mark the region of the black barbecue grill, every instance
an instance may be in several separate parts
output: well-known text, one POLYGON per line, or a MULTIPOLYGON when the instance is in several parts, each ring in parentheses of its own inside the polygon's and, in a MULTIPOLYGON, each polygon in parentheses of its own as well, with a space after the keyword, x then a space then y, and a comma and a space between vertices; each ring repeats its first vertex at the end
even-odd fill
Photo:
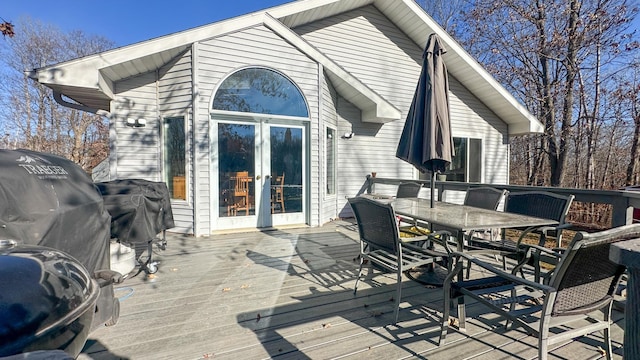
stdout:
MULTIPOLYGON (((9 243, 11 247, 32 246, 43 247, 29 250, 35 259, 42 259, 55 250, 61 254, 55 259, 63 259, 67 254, 73 259, 59 265, 66 269, 77 268, 77 274, 86 272, 91 278, 86 291, 99 292, 96 299, 93 294, 84 305, 92 315, 87 322, 87 316, 83 317, 83 332, 105 325, 115 325, 119 315, 119 300, 115 298, 112 284, 122 280, 122 275, 110 270, 110 215, 105 209, 101 194, 97 191, 91 179, 79 166, 68 160, 54 155, 24 150, 0 150, 0 237, 6 250, 9 243)), ((30 277, 7 279, 8 273, 3 273, 3 286, 0 292, 0 310, 22 302, 14 296, 36 284, 29 283, 30 277), (10 294, 13 288, 16 294, 10 294)), ((18 261, 3 254, 3 263, 17 267, 9 273, 19 271, 30 272, 34 277, 38 274, 28 269, 36 269, 39 261, 27 261, 25 255, 18 261)), ((23 324, 37 326, 37 321, 30 319, 27 311, 20 313, 11 312, 14 317, 8 326, 23 324)), ((57 298, 58 291, 50 292, 41 298, 37 295, 30 297, 37 308, 48 301, 55 303, 62 300, 57 298)), ((49 281, 39 283, 47 290, 51 290, 52 284, 67 280, 57 280, 48 275, 49 281)), ((27 328, 8 330, 9 335, 0 332, 0 339, 18 335, 27 328)), ((57 307, 56 313, 62 318, 67 315, 57 307)), ((0 354, 6 355, 9 350, 1 348, 0 354)), ((50 274, 45 265, 42 276, 50 274)), ((59 331, 66 331, 66 325, 61 324, 59 331)), ((7 321, 5 314, 0 322, 7 321)), ((37 343, 37 332, 34 339, 37 343)), ((48 320, 54 321, 55 317, 48 320)))
POLYGON ((156 273, 158 264, 153 260, 153 245, 155 244, 163 251, 166 247, 166 230, 175 227, 171 207, 169 191, 165 183, 161 182, 155 182, 139 179, 125 179, 106 182, 100 182, 95 184, 103 198, 105 207, 111 216, 111 237, 123 243, 130 244, 134 247, 139 264, 142 270, 148 273, 156 273), (157 237, 161 233, 163 237, 157 237))

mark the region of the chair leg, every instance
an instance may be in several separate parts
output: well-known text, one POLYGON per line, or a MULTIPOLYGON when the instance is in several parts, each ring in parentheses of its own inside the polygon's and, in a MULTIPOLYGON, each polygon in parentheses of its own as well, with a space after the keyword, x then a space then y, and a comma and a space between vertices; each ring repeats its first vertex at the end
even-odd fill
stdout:
POLYGON ((464 300, 464 295, 463 295, 459 297, 458 298, 458 313, 459 331, 465 332, 466 330, 466 310, 464 300))
POLYGON ((607 360, 612 360, 613 349, 610 334, 611 313, 613 302, 611 302, 604 312, 604 318, 603 320, 607 323, 607 327, 604 329, 603 333, 605 345, 605 349, 606 353, 605 355, 607 360))
POLYGON ((354 295, 356 294, 357 288, 362 272, 364 261, 364 255, 363 257, 361 253, 359 256, 359 258, 360 264, 354 287, 354 295))
POLYGON ((446 337, 448 333, 449 322, 451 305, 450 292, 450 284, 446 282, 443 285, 444 298, 443 303, 443 313, 441 325, 441 332, 438 344, 438 346, 444 345, 446 341, 446 337))
POLYGON ((394 320, 394 324, 397 324, 399 316, 399 311, 400 303, 402 288, 402 273, 401 269, 397 269, 397 276, 396 297, 395 301, 394 320))
MULTIPOLYGON (((540 318, 541 323, 540 328, 538 335, 538 356, 539 360, 547 360, 548 355, 548 351, 549 329, 551 318, 550 314, 547 313, 540 318)), ((555 296, 550 296, 553 298, 555 296)))

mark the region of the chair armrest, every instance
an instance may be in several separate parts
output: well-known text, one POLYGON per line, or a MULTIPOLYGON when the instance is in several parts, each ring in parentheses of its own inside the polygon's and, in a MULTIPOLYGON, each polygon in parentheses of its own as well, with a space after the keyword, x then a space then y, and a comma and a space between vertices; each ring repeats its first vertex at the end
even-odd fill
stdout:
POLYGON ((544 232, 546 234, 547 231, 553 230, 558 231, 572 228, 573 224, 568 223, 564 223, 556 226, 543 226, 533 229, 536 231, 544 232))
POLYGON ((467 253, 455 252, 450 255, 456 258, 458 262, 462 258, 480 267, 496 276, 498 276, 514 283, 526 286, 549 293, 556 291, 554 288, 547 285, 541 284, 537 282, 531 281, 515 275, 506 272, 501 270, 490 264, 480 260, 473 256, 467 253))
POLYGON ((554 256, 561 257, 562 255, 561 250, 563 250, 564 249, 554 248, 547 248, 543 246, 532 244, 519 244, 519 248, 523 249, 523 250, 528 252, 529 250, 547 254, 554 256))
POLYGON ((373 199, 393 199, 394 197, 392 196, 381 194, 372 193, 368 194, 366 193, 364 193, 359 196, 362 196, 367 197, 373 199))
POLYGON ((428 235, 419 235, 421 236, 405 237, 401 237, 400 240, 401 243, 408 243, 408 244, 417 242, 428 241, 430 240, 430 236, 428 235))
POLYGON ((453 236, 452 235, 451 232, 443 230, 439 231, 432 232, 428 234, 400 239, 401 243, 410 244, 418 242, 429 241, 435 243, 444 247, 447 253, 449 253, 456 251, 450 248, 450 243, 445 239, 453 236))

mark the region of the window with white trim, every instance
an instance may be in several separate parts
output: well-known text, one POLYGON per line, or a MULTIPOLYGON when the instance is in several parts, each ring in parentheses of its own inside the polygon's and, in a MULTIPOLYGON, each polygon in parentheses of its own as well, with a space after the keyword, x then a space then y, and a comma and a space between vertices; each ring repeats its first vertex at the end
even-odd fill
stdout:
POLYGON ((172 199, 177 199, 186 200, 186 148, 185 125, 185 117, 169 117, 163 119, 163 148, 164 170, 164 177, 172 199))
POLYGON ((448 170, 445 172, 447 181, 474 182, 481 182, 482 178, 482 140, 475 138, 460 138, 454 137, 455 156, 453 158, 448 170))
POLYGON ((326 195, 334 195, 336 192, 336 130, 328 127, 326 129, 326 162, 325 166, 326 170, 326 195))

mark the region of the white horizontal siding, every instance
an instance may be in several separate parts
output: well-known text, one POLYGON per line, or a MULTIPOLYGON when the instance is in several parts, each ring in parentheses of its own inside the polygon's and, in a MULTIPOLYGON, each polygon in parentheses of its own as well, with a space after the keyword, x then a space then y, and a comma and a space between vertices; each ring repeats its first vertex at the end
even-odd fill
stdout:
MULTIPOLYGON (((403 33, 373 6, 368 6, 347 13, 296 28, 296 32, 361 81, 400 109, 404 118, 408 112, 422 65, 423 44, 416 44, 403 33)), ((341 97, 339 102, 340 126, 339 133, 354 132, 353 139, 339 139, 339 199, 355 195, 360 189, 367 174, 375 170, 379 177, 402 178, 416 178, 418 173, 411 166, 395 157, 396 151, 404 120, 379 125, 360 122, 359 111, 341 97)), ((508 160, 507 125, 457 81, 450 76, 450 99, 453 136, 481 138, 483 142, 484 182, 505 183, 508 179, 508 160)), ((351 213, 345 200, 341 216, 351 213)))
POLYGON ((509 176, 508 155, 509 148, 508 141, 508 126, 457 81, 451 77, 450 82, 450 99, 452 131, 455 137, 465 137, 482 139, 483 147, 483 176, 482 183, 507 184, 509 176))
POLYGON ((301 36, 323 52, 327 56, 383 97, 401 109, 408 108, 420 70, 423 44, 418 45, 408 38, 393 24, 373 6, 368 6, 294 29, 301 36))
MULTIPOLYGON (((327 176, 326 159, 326 152, 325 154, 326 144, 325 131, 326 127, 330 127, 336 131, 333 141, 337 143, 340 139, 340 133, 338 129, 337 101, 338 95, 328 79, 323 74, 322 81, 322 90, 321 121, 324 125, 320 130, 323 140, 321 145, 320 158, 320 191, 322 202, 320 224, 325 223, 336 217, 339 212, 337 199, 338 199, 337 185, 335 194, 327 194, 326 190, 327 186, 326 180, 327 176)), ((334 161, 338 162, 338 157, 339 151, 336 152, 334 161)))
POLYGON ((187 135, 185 148, 187 192, 187 201, 172 200, 172 210, 176 227, 171 231, 185 233, 194 233, 193 185, 193 170, 192 161, 193 157, 192 136, 192 131, 190 117, 190 112, 192 105, 192 51, 187 51, 159 70, 158 99, 161 119, 177 116, 184 117, 187 135))
POLYGON ((115 148, 116 172, 111 179, 122 179, 139 178, 151 181, 161 181, 161 169, 159 155, 160 147, 157 99, 156 72, 144 74, 115 83, 115 97, 112 110, 114 125, 116 131, 115 148), (125 124, 127 118, 136 119, 142 118, 146 120, 146 127, 130 127, 125 124))
MULTIPOLYGON (((372 89, 401 110, 404 118, 409 107, 420 71, 421 65, 422 49, 408 38, 372 6, 368 6, 294 29, 301 36, 372 89)), ((413 167, 395 157, 398 140, 402 130, 403 121, 392 122, 383 125, 360 122, 360 111, 342 97, 338 101, 339 126, 338 131, 339 136, 347 132, 354 132, 354 137, 350 139, 338 138, 338 188, 337 205, 340 216, 350 216, 351 212, 345 198, 356 195, 364 183, 366 175, 373 171, 377 172, 380 177, 405 178, 414 178, 413 167)))
MULTIPOLYGON (((191 106, 191 56, 188 52, 173 60, 156 72, 147 73, 115 83, 114 119, 117 136, 115 144, 116 174, 115 178, 120 179, 138 178, 153 181, 163 181, 162 170, 162 165, 161 119, 166 116, 184 116, 188 121, 188 111, 191 106), (125 126, 126 118, 144 118, 147 126, 138 128, 125 126)), ((171 203, 176 227, 171 231, 193 233, 193 211, 188 202, 176 201, 171 203)), ((187 159, 191 157, 190 151, 187 155, 187 159)), ((188 164, 188 173, 192 170, 188 164)))

